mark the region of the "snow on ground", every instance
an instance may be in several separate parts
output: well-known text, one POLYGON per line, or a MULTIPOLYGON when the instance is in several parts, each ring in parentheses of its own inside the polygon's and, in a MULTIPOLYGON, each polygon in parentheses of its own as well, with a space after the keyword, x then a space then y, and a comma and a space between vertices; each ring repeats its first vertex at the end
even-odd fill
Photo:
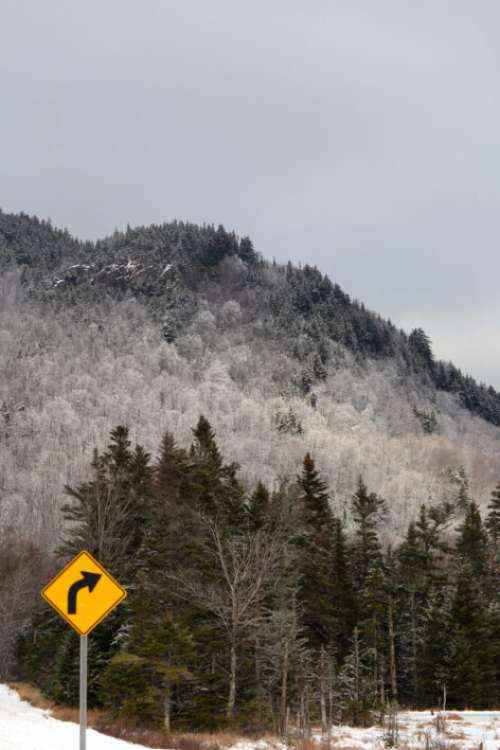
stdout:
MULTIPOLYGON (((399 728, 398 747, 413 750, 500 750, 500 711, 488 712, 451 712, 446 713, 445 732, 437 734, 435 723, 436 715, 429 712, 401 712, 398 720, 399 728)), ((0 685, 0 750, 78 750, 78 725, 54 719, 48 711, 32 707, 29 703, 21 701, 17 693, 4 685, 0 685)), ((378 726, 364 729, 345 726, 333 726, 331 750, 384 750, 384 729, 378 726)), ((90 729, 87 733, 87 750, 148 750, 143 746, 109 737, 90 729)), ((237 743, 231 750, 285 750, 285 746, 278 742, 272 743, 262 740, 246 740, 237 743)), ((321 737, 315 737, 320 743, 321 737)))
MULTIPOLYGON (((4 685, 0 685, 0 750, 78 750, 79 744, 79 728, 77 724, 53 719, 48 711, 32 707, 29 703, 21 701, 17 693, 4 685)), ((146 750, 143 746, 112 738, 90 729, 87 732, 87 750, 135 750, 146 750)))
MULTIPOLYGON (((397 746, 418 750, 481 750, 500 750, 500 711, 483 712, 475 711, 456 712, 452 711, 445 713, 445 725, 444 732, 438 733, 436 729, 436 713, 420 711, 421 712, 402 712, 398 718, 398 737, 397 746)), ((364 729, 345 726, 335 726, 332 730, 332 748, 355 750, 380 750, 386 747, 384 740, 384 729, 378 726, 364 729)))

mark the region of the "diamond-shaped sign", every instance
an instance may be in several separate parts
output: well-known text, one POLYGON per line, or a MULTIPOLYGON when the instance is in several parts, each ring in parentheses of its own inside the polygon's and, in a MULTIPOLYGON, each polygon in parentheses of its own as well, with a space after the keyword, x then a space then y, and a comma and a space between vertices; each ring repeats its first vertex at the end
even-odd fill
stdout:
POLYGON ((59 572, 54 578, 42 591, 42 596, 81 636, 85 636, 111 612, 127 595, 126 590, 86 551, 82 551, 59 572))

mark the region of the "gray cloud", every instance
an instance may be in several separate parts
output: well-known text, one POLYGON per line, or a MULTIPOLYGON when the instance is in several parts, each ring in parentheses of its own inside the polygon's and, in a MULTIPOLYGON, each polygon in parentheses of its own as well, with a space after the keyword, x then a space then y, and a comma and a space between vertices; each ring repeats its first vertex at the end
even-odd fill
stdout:
POLYGON ((89 0, 79 4, 48 0, 4 0, 0 33, 0 67, 2 88, 0 205, 6 210, 33 212, 84 237, 96 237, 128 224, 143 224, 176 218, 219 223, 251 236, 265 256, 315 263, 354 296, 402 326, 423 325, 435 343, 436 353, 500 388, 499 297, 500 255, 497 250, 500 167, 499 27, 500 7, 494 2, 379 0, 275 0, 271 2, 234 0, 89 0))

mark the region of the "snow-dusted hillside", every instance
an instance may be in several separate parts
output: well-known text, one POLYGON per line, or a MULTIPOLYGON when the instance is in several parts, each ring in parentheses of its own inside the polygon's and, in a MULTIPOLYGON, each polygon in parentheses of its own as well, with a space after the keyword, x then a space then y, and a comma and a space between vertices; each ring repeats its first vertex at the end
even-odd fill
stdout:
POLYGON ((361 473, 369 489, 386 498, 388 510, 383 541, 400 540, 423 503, 430 505, 470 497, 483 509, 500 477, 500 394, 462 374, 453 364, 434 361, 429 340, 420 328, 408 335, 355 301, 317 269, 278 265, 261 260, 247 237, 240 240, 222 228, 177 223, 131 229, 96 243, 83 243, 37 219, 0 213, 0 448, 2 455, 0 535, 22 527, 24 539, 47 551, 60 539, 63 487, 85 478, 94 446, 102 449, 113 426, 128 424, 132 437, 153 452, 167 429, 186 447, 201 413, 210 420, 225 458, 241 464, 241 477, 250 491, 259 479, 271 489, 284 479, 294 481, 306 452, 310 451, 329 487, 332 508, 349 526, 351 499, 361 473))
POLYGON ((129 424, 132 437, 154 453, 165 430, 171 431, 182 446, 189 446, 200 413, 209 418, 225 457, 242 465, 242 477, 250 489, 259 479, 272 488, 283 476, 293 481, 308 450, 329 485, 334 512, 349 519, 351 499, 360 472, 369 488, 388 500, 387 535, 401 537, 422 503, 430 504, 456 499, 463 485, 459 467, 464 467, 470 496, 484 508, 500 476, 500 429, 463 409, 450 394, 429 392, 410 377, 405 379, 392 361, 367 361, 360 367, 346 350, 338 345, 326 378, 304 397, 288 384, 299 374, 297 361, 240 326, 235 305, 215 317, 208 310, 197 315, 184 334, 173 343, 166 343, 142 307, 130 301, 91 310, 88 320, 75 320, 70 311, 42 317, 21 303, 8 302, 0 319, 0 345, 4 373, 0 383, 0 443, 2 450, 2 517, 4 528, 13 523, 44 549, 58 544, 64 485, 78 482, 86 476, 94 445, 103 448, 113 425, 129 424), (436 414, 437 431, 426 434, 413 409, 436 414))

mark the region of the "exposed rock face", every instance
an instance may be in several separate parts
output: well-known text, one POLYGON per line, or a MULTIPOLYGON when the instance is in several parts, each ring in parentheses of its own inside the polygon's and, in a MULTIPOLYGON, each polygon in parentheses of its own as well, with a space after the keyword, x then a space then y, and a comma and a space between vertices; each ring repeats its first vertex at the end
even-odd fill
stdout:
POLYGON ((64 286, 91 285, 99 283, 120 288, 144 289, 148 287, 152 288, 160 282, 173 267, 170 263, 161 271, 155 264, 146 265, 129 259, 127 263, 114 263, 102 266, 95 264, 75 264, 64 269, 60 275, 53 280, 52 287, 57 288, 64 286))

